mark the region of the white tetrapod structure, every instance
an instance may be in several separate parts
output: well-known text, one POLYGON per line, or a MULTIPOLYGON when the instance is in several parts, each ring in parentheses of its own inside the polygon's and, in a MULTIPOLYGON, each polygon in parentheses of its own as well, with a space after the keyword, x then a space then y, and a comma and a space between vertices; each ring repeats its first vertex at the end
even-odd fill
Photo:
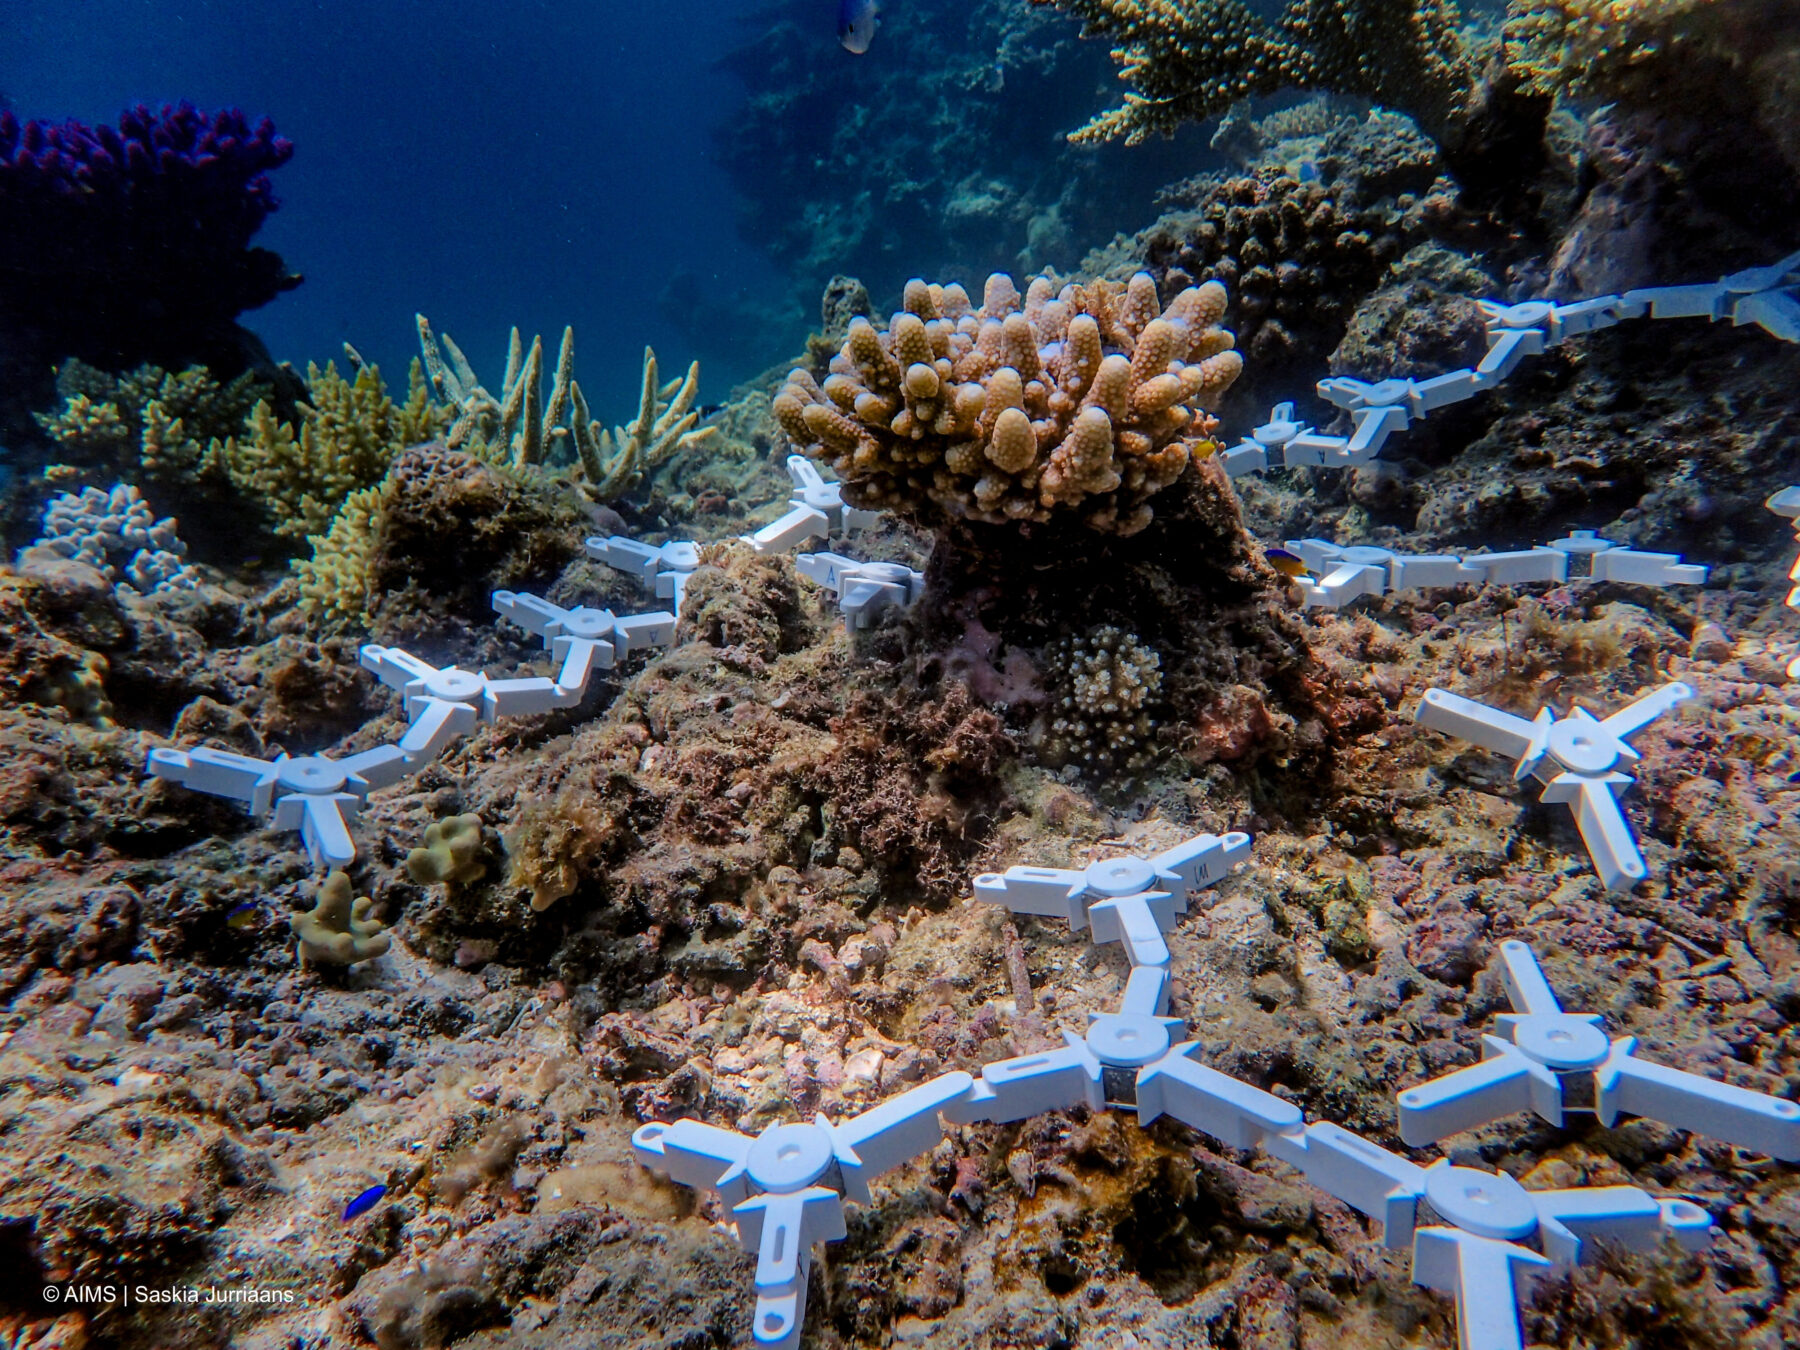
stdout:
POLYGON ((1709 571, 1705 565, 1683 563, 1679 555, 1635 550, 1604 539, 1592 531, 1579 530, 1550 544, 1517 551, 1459 554, 1406 554, 1371 546, 1342 546, 1318 539, 1288 540, 1284 546, 1300 558, 1313 576, 1298 580, 1305 607, 1340 608, 1363 596, 1465 585, 1560 584, 1577 580, 1606 581, 1660 587, 1704 584, 1709 571))
MULTIPOLYGON (((754 1341, 776 1350, 798 1345, 808 1246, 843 1236, 842 1199, 864 1199, 868 1177, 932 1146, 946 1123, 1004 1122, 1077 1106, 1135 1112, 1142 1125, 1166 1114, 1234 1148, 1260 1150, 1301 1170, 1310 1182, 1379 1222, 1385 1246, 1412 1251, 1414 1281, 1455 1298, 1462 1350, 1522 1350, 1518 1301, 1530 1277, 1590 1256, 1595 1238, 1653 1251, 1666 1236, 1693 1250, 1710 1241, 1711 1219, 1703 1207, 1628 1186, 1529 1191, 1508 1175, 1437 1161, 1423 1166, 1331 1123, 1308 1122, 1299 1106, 1198 1062, 1199 1043, 1176 1041, 1181 1019, 1168 1017, 1169 952, 1165 939, 1194 890, 1218 882, 1250 847, 1247 835, 1197 836, 1153 858, 1119 858, 1076 870, 1020 866, 976 879, 976 897, 1018 913, 1063 918, 1101 941, 1120 941, 1131 967, 1118 1011, 1092 1015, 1086 1035, 1065 1032, 1064 1047, 988 1064, 978 1076, 949 1073, 845 1124, 775 1125, 754 1139, 692 1121, 646 1124, 633 1138, 640 1161, 685 1184, 714 1187, 734 1209, 740 1241, 758 1258, 754 1341), (769 1217, 778 1213, 788 1225, 772 1237, 769 1217)), ((1585 1017, 1562 1015, 1529 951, 1509 943, 1503 951, 1518 1016, 1512 1047, 1550 1047, 1535 1063, 1555 1076, 1555 1092, 1531 1072, 1537 1093, 1502 1097, 1476 1083, 1439 1094, 1461 1105, 1432 1107, 1431 1083, 1408 1090, 1425 1109, 1402 1115, 1419 1138, 1452 1123, 1512 1109, 1575 1110, 1588 1100, 1596 1113, 1639 1112, 1788 1157, 1797 1151, 1791 1104, 1637 1061, 1631 1040, 1609 1043, 1585 1017), (1601 1037, 1600 1065, 1581 1060, 1589 1030, 1601 1037)))
POLYGON ((1442 408, 1471 398, 1505 381, 1526 357, 1538 355, 1572 337, 1647 316, 1654 319, 1699 317, 1738 325, 1755 324, 1781 340, 1800 343, 1800 255, 1800 251, 1770 266, 1747 269, 1708 284, 1637 289, 1571 303, 1530 301, 1514 304, 1479 301, 1487 321, 1487 353, 1477 365, 1423 380, 1396 378, 1373 382, 1333 376, 1315 385, 1319 396, 1351 416, 1349 436, 1323 435, 1297 419, 1293 403, 1276 404, 1268 420, 1220 456, 1230 477, 1281 467, 1353 467, 1376 460, 1388 438, 1442 408))
POLYGON ((145 772, 194 791, 239 801, 276 830, 298 830, 315 869, 346 868, 356 857, 350 829, 370 793, 422 768, 482 722, 578 706, 594 673, 634 650, 673 643, 677 619, 669 612, 624 616, 587 608, 565 609, 530 594, 499 591, 491 599, 499 614, 540 637, 560 665, 558 676, 499 679, 453 666, 439 667, 399 648, 366 643, 359 651, 359 664, 401 694, 408 728, 398 741, 337 759, 322 755, 263 759, 202 747, 191 750, 151 749, 145 772))
POLYGON ((788 511, 772 523, 745 537, 758 555, 794 551, 815 540, 825 541, 871 527, 880 521, 880 512, 852 507, 843 502, 841 484, 824 478, 815 464, 803 455, 793 454, 786 459, 787 471, 794 486, 788 511))
POLYGON ((935 1146, 942 1136, 939 1109, 967 1093, 973 1080, 966 1072, 940 1076, 839 1124, 820 1114, 813 1122, 772 1125, 754 1138, 692 1120, 642 1125, 633 1135, 633 1148, 641 1163, 683 1185, 716 1190, 732 1213, 742 1247, 757 1259, 752 1327, 756 1344, 790 1350, 799 1344, 814 1244, 846 1237, 845 1200, 869 1203, 871 1180, 935 1146))
MULTIPOLYGON (((1790 486, 1779 491, 1769 498, 1767 504, 1769 509, 1791 521, 1795 527, 1796 541, 1800 543, 1800 486, 1790 486)), ((1800 611, 1800 556, 1797 557, 1788 574, 1789 580, 1794 583, 1788 592, 1785 603, 1790 608, 1800 611)), ((1800 679, 1800 657, 1796 657, 1787 667, 1786 673, 1790 679, 1800 679)))
POLYGON ((687 580, 700 564, 699 546, 695 541, 675 540, 655 545, 616 535, 612 536, 589 536, 584 543, 585 552, 591 558, 637 578, 650 588, 655 597, 671 600, 671 608, 678 616, 681 612, 687 580))
POLYGON ((800 573, 837 597, 837 605, 848 627, 861 629, 871 627, 886 610, 908 608, 923 595, 924 574, 900 563, 862 562, 830 551, 795 555, 795 566, 800 573))
POLYGON ((1497 1017, 1497 1034, 1483 1036, 1484 1060, 1401 1091, 1397 1098, 1400 1133, 1407 1144, 1420 1147, 1520 1112, 1531 1112, 1561 1128, 1569 1115, 1590 1115, 1609 1128, 1623 1112, 1705 1135, 1788 1162, 1800 1160, 1800 1105, 1637 1058, 1637 1038, 1608 1038, 1600 1015, 1563 1012, 1528 944, 1515 940, 1499 944, 1506 987, 1515 1012, 1497 1017))
POLYGON ((1425 692, 1414 714, 1415 722, 1516 760, 1515 782, 1531 775, 1545 784, 1541 801, 1569 804, 1599 876, 1609 889, 1626 890, 1645 878, 1648 870, 1616 795, 1634 780, 1618 768, 1641 757, 1628 739, 1696 691, 1677 680, 1645 694, 1602 720, 1577 706, 1564 718, 1543 707, 1531 721, 1436 687, 1425 692))

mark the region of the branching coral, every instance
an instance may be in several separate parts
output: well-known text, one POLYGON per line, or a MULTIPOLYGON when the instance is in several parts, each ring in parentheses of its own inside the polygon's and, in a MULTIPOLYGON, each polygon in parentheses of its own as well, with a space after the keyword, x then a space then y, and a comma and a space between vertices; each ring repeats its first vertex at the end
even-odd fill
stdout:
POLYGON ((1163 308, 1153 278, 1140 272, 1125 287, 1106 282, 1056 287, 1045 278, 1034 279, 1023 299, 1005 274, 989 277, 981 309, 974 309, 962 286, 908 282, 903 307, 883 331, 857 318, 822 387, 807 370, 794 370, 771 408, 792 442, 834 468, 852 504, 922 517, 928 503, 951 516, 989 522, 1044 521, 1071 511, 1097 530, 1131 535, 1152 519, 1148 498, 1174 481, 1194 458, 1211 453, 1212 408, 1243 368, 1231 334, 1217 326, 1228 298, 1218 283, 1185 289, 1163 308))
POLYGON ((1151 757, 1152 709, 1161 688, 1160 659, 1156 652, 1114 626, 1105 624, 1081 638, 1063 638, 1053 645, 1046 658, 1052 677, 1053 701, 1043 746, 1044 759, 1053 764, 1073 766, 1094 779, 1136 772, 1146 765, 1151 757))
POLYGON ((380 921, 370 917, 373 902, 367 897, 354 897, 347 874, 334 870, 318 887, 314 909, 289 916, 301 961, 346 965, 379 957, 389 949, 391 938, 380 921))
POLYGON ((448 334, 436 335, 424 315, 416 316, 423 357, 434 391, 455 412, 446 443, 518 469, 571 458, 577 469, 576 488, 591 501, 603 504, 617 499, 675 453, 702 443, 715 429, 698 426, 700 413, 693 407, 698 391, 699 363, 693 362, 684 376, 662 383, 654 350, 645 348, 640 409, 631 424, 609 429, 593 418, 574 374, 574 337, 572 327, 564 330, 547 407, 542 391, 543 343, 537 335, 526 350, 517 327, 512 330, 499 399, 483 387, 463 353, 448 334))
POLYGON ((391 401, 377 367, 362 365, 352 383, 338 374, 334 364, 308 367, 309 404, 301 406, 299 427, 279 421, 268 401, 257 403, 244 433, 212 447, 236 489, 257 501, 272 518, 275 533, 289 538, 327 533, 349 494, 378 482, 401 449, 432 439, 441 430, 446 414, 432 402, 417 360, 411 366, 409 400, 402 406, 391 401))
POLYGON ((487 835, 481 816, 472 813, 448 817, 427 827, 422 846, 408 851, 404 865, 410 878, 422 886, 442 882, 454 885, 466 885, 485 876, 488 850, 487 835))
POLYGON ((1122 137, 1135 144, 1153 133, 1170 134, 1184 122, 1205 120, 1244 98, 1288 88, 1319 89, 1362 96, 1409 113, 1435 136, 1460 109, 1473 83, 1476 55, 1459 34, 1459 15, 1451 0, 1290 0, 1272 23, 1238 0, 1032 0, 1068 11, 1085 20, 1084 35, 1114 39, 1113 55, 1131 88, 1122 106, 1101 114, 1074 135, 1076 141, 1099 141, 1122 137))
POLYGON ((372 560, 383 522, 386 482, 350 493, 327 533, 308 537, 315 556, 297 565, 301 607, 311 620, 329 627, 353 626, 366 621, 371 584, 372 560))
POLYGON ((210 442, 238 434, 253 406, 268 395, 267 386, 251 371, 221 385, 204 367, 191 367, 176 374, 147 364, 123 376, 113 376, 71 359, 58 370, 57 387, 65 402, 59 412, 36 416, 41 427, 73 458, 119 468, 140 468, 151 481, 219 479, 225 475, 217 456, 209 452, 210 442))

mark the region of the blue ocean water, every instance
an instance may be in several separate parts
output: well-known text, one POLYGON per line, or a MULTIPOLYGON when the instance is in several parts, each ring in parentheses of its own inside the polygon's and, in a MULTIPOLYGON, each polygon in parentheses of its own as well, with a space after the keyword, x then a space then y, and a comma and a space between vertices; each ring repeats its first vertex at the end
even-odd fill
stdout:
MULTIPOLYGON (((655 5, 536 0, 505 4, 372 0, 353 5, 289 0, 57 0, 54 4, 8 0, 0 6, 0 85, 20 117, 113 121, 126 106, 190 100, 205 109, 237 104, 254 118, 267 115, 298 150, 273 179, 282 204, 256 242, 277 250, 306 283, 242 319, 284 361, 326 360, 348 340, 393 377, 417 350, 412 315, 420 310, 460 342, 485 380, 497 385, 509 326, 542 333, 552 347, 566 322, 576 326, 580 377, 598 416, 618 422, 634 412, 642 346, 653 344, 666 369, 703 359, 702 398, 716 402, 735 383, 779 359, 807 317, 781 273, 736 228, 730 187, 710 148, 713 129, 741 102, 742 88, 714 63, 743 37, 739 21, 752 7, 709 0, 663 0, 655 5)), ((835 45, 832 6, 821 4, 818 39, 822 57, 852 59, 835 45)))

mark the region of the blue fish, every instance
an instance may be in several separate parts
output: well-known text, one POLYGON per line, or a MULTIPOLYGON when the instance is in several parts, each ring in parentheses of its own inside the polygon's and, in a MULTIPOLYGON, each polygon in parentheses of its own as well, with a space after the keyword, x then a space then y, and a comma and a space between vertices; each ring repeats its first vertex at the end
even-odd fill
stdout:
POLYGON ((878 24, 878 6, 875 0, 839 0, 838 31, 840 42, 846 50, 854 54, 864 54, 870 49, 878 24))
POLYGON ((260 909, 253 901, 240 905, 231 910, 226 919, 227 925, 239 931, 253 927, 260 909))
POLYGON ((369 1188, 350 1201, 343 1213, 343 1220, 348 1221, 354 1219, 368 1212, 383 1198, 387 1189, 386 1185, 378 1184, 369 1188))

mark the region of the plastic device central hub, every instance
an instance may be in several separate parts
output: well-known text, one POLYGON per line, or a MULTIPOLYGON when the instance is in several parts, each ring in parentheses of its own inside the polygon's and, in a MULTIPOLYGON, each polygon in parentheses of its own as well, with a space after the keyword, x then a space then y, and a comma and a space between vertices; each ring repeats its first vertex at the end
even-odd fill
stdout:
POLYGON ((834 1155, 831 1139, 817 1125, 796 1123, 772 1128, 759 1137, 749 1149, 745 1162, 746 1171, 762 1191, 779 1194, 795 1192, 812 1185, 830 1168, 834 1155))
POLYGON ((1511 1176, 1458 1166, 1441 1166, 1427 1169, 1424 1186, 1426 1200, 1437 1213, 1454 1225, 1480 1237, 1510 1242, 1526 1238, 1536 1231, 1539 1221, 1528 1192, 1511 1176))
POLYGON ((1138 894, 1153 889, 1156 878, 1155 869, 1142 859, 1128 857, 1094 863, 1085 870, 1084 877, 1087 888, 1100 897, 1113 898, 1138 894))
POLYGON ((1598 775, 1609 771, 1618 763, 1619 753, 1615 739, 1607 734, 1599 724, 1591 719, 1572 718, 1556 722, 1549 729, 1545 737, 1548 753, 1569 771, 1584 775, 1598 775))
POLYGON ((451 667, 421 680, 426 695, 448 702, 465 703, 477 700, 482 696, 484 685, 481 675, 451 667))
POLYGON ((1582 1016, 1570 1014, 1522 1015, 1513 1021, 1511 1031, 1512 1040, 1519 1050, 1553 1071, 1569 1072, 1596 1068, 1607 1059, 1611 1046, 1610 1039, 1604 1031, 1582 1016))
POLYGON ((1126 1068, 1139 1068, 1154 1062, 1167 1053, 1171 1044, 1169 1029, 1161 1019, 1149 1016, 1110 1013, 1096 1016, 1086 1035, 1086 1044, 1095 1057, 1105 1065, 1126 1068))
POLYGON ((308 756, 286 760, 280 765, 277 774, 277 784, 284 791, 312 794, 333 793, 343 789, 347 780, 345 773, 335 764, 321 757, 308 756))

